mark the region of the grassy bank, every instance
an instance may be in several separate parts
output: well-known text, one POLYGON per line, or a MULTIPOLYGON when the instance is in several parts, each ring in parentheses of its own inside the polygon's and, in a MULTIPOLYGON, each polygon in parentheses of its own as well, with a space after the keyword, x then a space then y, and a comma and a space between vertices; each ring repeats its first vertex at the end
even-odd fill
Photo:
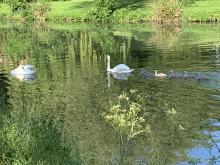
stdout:
MULTIPOLYGON (((72 1, 55 2, 51 2, 50 5, 51 10, 48 13, 46 19, 49 21, 68 21, 66 22, 77 21, 81 22, 88 21, 93 21, 94 18, 91 16, 92 6, 92 0, 70 0, 72 1)), ((154 4, 151 2, 147 2, 143 0, 134 1, 130 0, 123 2, 117 1, 114 5, 114 11, 111 19, 115 22, 142 22, 151 21, 153 16, 154 4)), ((190 0, 192 1, 183 7, 183 21, 198 22, 220 22, 220 0, 190 0)), ((19 18, 19 15, 12 16, 12 12, 10 10, 9 6, 1 3, 0 8, 0 18, 7 19, 14 19, 19 18)))
POLYGON ((198 0, 200 1, 195 1, 195 2, 190 4, 184 8, 184 14, 183 16, 185 20, 193 22, 197 21, 198 22, 215 22, 220 22, 220 1, 218 0, 198 0))

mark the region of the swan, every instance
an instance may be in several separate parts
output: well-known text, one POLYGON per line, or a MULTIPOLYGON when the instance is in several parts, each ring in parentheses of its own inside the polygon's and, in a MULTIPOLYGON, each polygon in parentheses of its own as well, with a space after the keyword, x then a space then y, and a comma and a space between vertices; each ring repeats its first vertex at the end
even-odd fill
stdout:
POLYGON ((140 74, 141 75, 145 78, 149 78, 153 76, 154 75, 150 72, 142 68, 140 74))
POLYGON ((26 65, 20 64, 17 68, 12 70, 10 73, 13 75, 31 75, 36 73, 36 70, 33 65, 26 65))
POLYGON ((167 75, 163 73, 157 73, 157 70, 155 70, 155 77, 166 77, 167 75))
POLYGON ((170 70, 168 73, 168 77, 171 78, 183 78, 184 77, 184 73, 176 72, 173 71, 175 70, 170 70))
POLYGON ((197 76, 193 75, 193 73, 190 73, 186 71, 184 71, 184 78, 195 78, 197 76))
POLYGON ((205 77, 201 77, 201 74, 199 73, 197 73, 196 78, 197 81, 209 81, 210 79, 205 77))
POLYGON ((117 73, 130 73, 135 69, 130 69, 127 65, 123 64, 120 64, 116 66, 112 69, 110 67, 110 57, 108 54, 107 58, 108 62, 107 60, 107 70, 108 72, 117 73))

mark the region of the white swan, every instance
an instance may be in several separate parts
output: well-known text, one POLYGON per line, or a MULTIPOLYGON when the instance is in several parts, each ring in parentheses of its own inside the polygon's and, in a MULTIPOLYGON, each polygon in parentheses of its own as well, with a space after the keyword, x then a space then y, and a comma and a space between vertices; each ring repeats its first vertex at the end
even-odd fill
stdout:
POLYGON ((108 72, 117 73, 130 73, 135 69, 130 69, 127 65, 123 64, 120 64, 116 66, 112 69, 110 67, 110 57, 108 54, 107 58, 108 62, 107 60, 107 70, 108 72))
POLYGON ((163 73, 157 73, 157 70, 155 70, 155 77, 166 77, 167 75, 163 73))
POLYGON ((36 73, 36 70, 33 65, 24 65, 20 64, 17 68, 12 70, 10 73, 13 75, 32 75, 36 73))

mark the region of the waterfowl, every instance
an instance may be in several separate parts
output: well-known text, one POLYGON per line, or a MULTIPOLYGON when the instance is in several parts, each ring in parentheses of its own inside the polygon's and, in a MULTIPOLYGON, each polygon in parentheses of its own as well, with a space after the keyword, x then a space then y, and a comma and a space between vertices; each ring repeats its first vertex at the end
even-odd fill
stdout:
POLYGON ((36 73, 36 70, 33 65, 24 65, 20 64, 17 68, 12 70, 10 73, 13 75, 31 75, 36 73))
POLYGON ((168 73, 168 77, 171 78, 182 78, 186 76, 187 76, 187 72, 182 73, 178 72, 173 73, 175 72, 172 70, 171 69, 168 73))
POLYGON ((142 68, 140 74, 141 75, 145 78, 149 78, 153 76, 154 75, 150 72, 142 68))
POLYGON ((135 69, 130 69, 127 65, 123 64, 120 64, 116 66, 112 69, 110 67, 110 57, 108 54, 107 58, 108 62, 107 60, 107 70, 108 72, 117 73, 130 73, 135 69))
POLYGON ((171 69, 168 73, 168 77, 171 78, 185 78, 183 77, 187 76, 187 72, 184 71, 184 73, 179 72, 175 72, 172 70, 171 69))
POLYGON ((196 76, 196 80, 199 81, 209 81, 210 79, 209 78, 201 77, 201 74, 199 72, 196 76))
POLYGON ((184 71, 183 76, 185 78, 194 78, 192 79, 196 78, 195 74, 187 72, 188 71, 184 71))
POLYGON ((166 77, 167 75, 163 73, 157 73, 157 70, 155 70, 155 77, 166 77))

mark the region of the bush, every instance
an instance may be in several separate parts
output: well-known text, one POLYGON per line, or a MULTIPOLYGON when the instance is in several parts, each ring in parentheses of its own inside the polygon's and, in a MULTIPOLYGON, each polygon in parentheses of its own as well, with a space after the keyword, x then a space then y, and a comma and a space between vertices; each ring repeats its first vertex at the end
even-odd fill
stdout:
POLYGON ((181 21, 182 13, 182 3, 177 0, 161 0, 157 2, 156 3, 154 9, 153 21, 159 22, 162 23, 179 22, 181 21))
POLYGON ((47 12, 50 10, 50 4, 46 2, 39 4, 37 4, 37 5, 33 7, 33 16, 35 21, 44 22, 46 19, 47 12))
POLYGON ((29 4, 27 3, 34 1, 32 0, 5 0, 4 2, 8 4, 11 8, 12 12, 14 13, 26 10, 29 6, 28 7, 29 4))
POLYGON ((98 22, 99 21, 103 22, 108 21, 109 21, 109 19, 113 12, 113 0, 94 0, 93 5, 92 14, 98 22))

